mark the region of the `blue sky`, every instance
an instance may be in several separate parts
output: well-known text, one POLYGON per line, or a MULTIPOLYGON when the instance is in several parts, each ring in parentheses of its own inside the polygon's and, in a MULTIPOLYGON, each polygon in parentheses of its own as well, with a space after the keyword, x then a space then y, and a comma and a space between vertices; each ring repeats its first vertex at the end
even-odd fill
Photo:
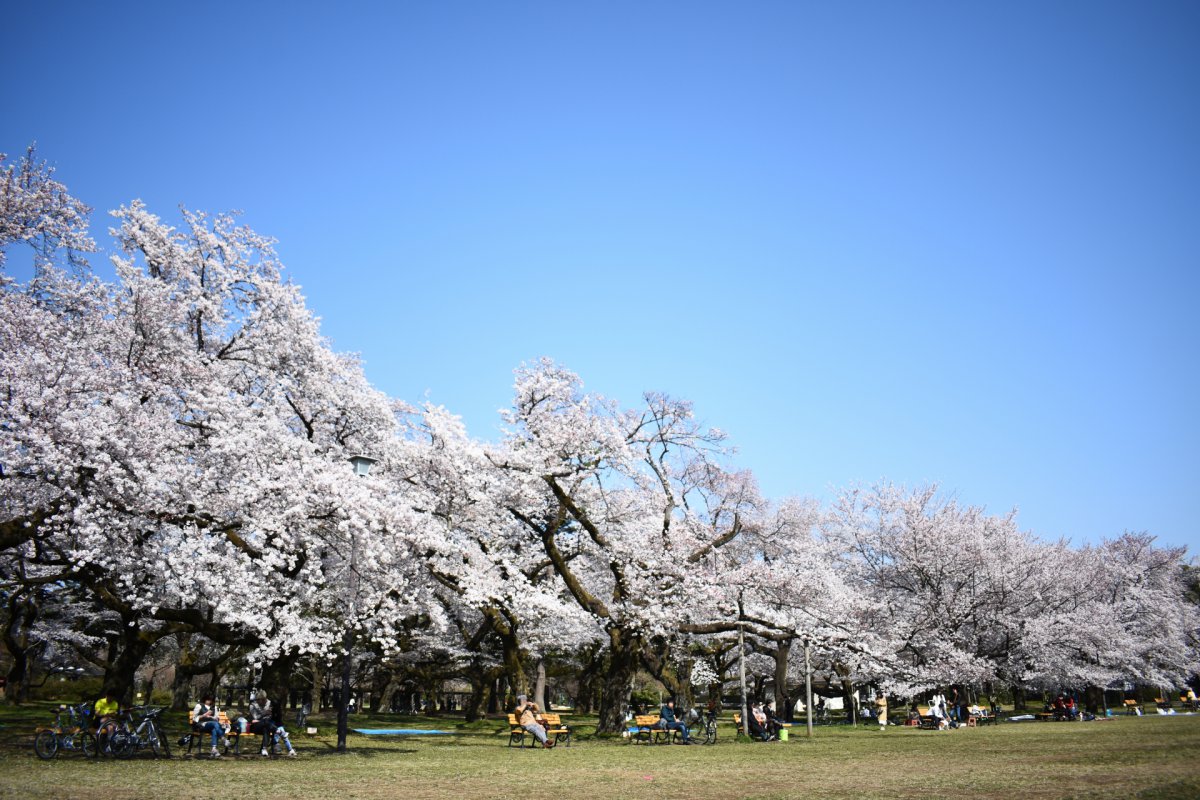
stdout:
POLYGON ((360 352, 375 385, 408 401, 434 400, 461 414, 478 437, 493 438, 519 363, 548 354, 581 374, 589 388, 632 404, 648 388, 692 399, 704 421, 727 430, 769 495, 828 495, 850 482, 933 482, 997 513, 1018 506, 1022 525, 1045 537, 1089 541, 1131 529, 1200 549, 1193 504, 1200 475, 1197 413, 1200 264, 1200 5, 1193 2, 512 3, 236 4, 14 2, 6 3, 0 33, 0 150, 15 154, 33 139, 76 195, 103 211, 138 197, 167 217, 181 204, 208 211, 243 209, 248 224, 280 239, 280 253, 338 349, 360 352))

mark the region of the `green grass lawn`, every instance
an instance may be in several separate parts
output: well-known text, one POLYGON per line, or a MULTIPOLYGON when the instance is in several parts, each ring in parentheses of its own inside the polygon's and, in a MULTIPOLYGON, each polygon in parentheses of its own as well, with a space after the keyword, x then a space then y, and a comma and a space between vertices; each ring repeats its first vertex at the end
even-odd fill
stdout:
MULTIPOLYGON (((44 763, 32 753, 32 730, 50 717, 45 706, 0 710, 0 798, 63 799, 274 797, 346 800, 381 798, 442 799, 553 797, 586 800, 597 798, 943 798, 1198 798, 1200 789, 1194 757, 1200 750, 1200 716, 1123 718, 1091 723, 1021 723, 945 732, 835 727, 818 728, 814 740, 805 740, 802 729, 787 743, 755 744, 732 742, 732 725, 721 725, 721 742, 712 747, 632 746, 622 741, 592 738, 585 720, 575 721, 583 735, 573 748, 510 750, 504 722, 491 721, 465 726, 457 719, 354 715, 354 727, 422 727, 456 731, 453 736, 377 738, 351 735, 349 754, 337 755, 331 719, 317 719, 318 736, 294 735, 300 759, 184 758, 89 762, 75 755, 44 763)), ((184 729, 178 717, 168 720, 176 740, 184 729)))

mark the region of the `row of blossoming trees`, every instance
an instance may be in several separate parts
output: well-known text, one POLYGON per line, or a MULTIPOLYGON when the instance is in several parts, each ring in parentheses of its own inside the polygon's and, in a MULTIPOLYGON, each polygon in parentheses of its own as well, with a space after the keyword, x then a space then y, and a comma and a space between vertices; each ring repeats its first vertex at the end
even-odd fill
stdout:
POLYGON ((333 352, 296 286, 284 280, 270 241, 224 217, 185 212, 173 228, 135 201, 113 213, 115 282, 101 281, 77 257, 95 248, 86 231, 86 211, 31 154, 0 175, 0 256, 26 242, 34 247, 36 269, 25 283, 0 272, 0 586, 10 699, 24 692, 35 664, 91 664, 103 670, 106 686, 125 691, 147 659, 168 659, 180 680, 233 662, 257 667, 256 681, 278 692, 299 668, 322 670, 353 654, 383 696, 404 676, 459 677, 472 685, 471 716, 498 685, 524 690, 538 667, 569 672, 578 703, 597 706, 603 729, 617 730, 634 675, 645 671, 684 697, 731 678, 739 629, 750 643, 752 674, 772 679, 783 708, 794 698, 807 645, 819 675, 848 686, 870 683, 901 697, 946 684, 1101 687, 1119 679, 1170 686, 1196 672, 1198 621, 1182 550, 1155 547, 1150 536, 1130 534, 1086 548, 1035 538, 1014 521, 945 499, 933 489, 884 485, 847 491, 831 504, 763 499, 750 472, 733 469, 723 433, 699 425, 688 403, 655 393, 628 407, 585 391, 578 376, 547 360, 521 367, 501 442, 476 441, 445 408, 407 406, 372 389, 355 359, 333 352), (361 453, 378 460, 369 477, 353 477, 346 459, 361 453))

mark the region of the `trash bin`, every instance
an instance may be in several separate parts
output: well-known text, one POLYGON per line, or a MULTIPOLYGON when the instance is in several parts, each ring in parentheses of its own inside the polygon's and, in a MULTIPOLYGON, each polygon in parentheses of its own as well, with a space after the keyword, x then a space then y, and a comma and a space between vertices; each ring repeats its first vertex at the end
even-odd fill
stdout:
POLYGON ((779 737, 780 741, 788 741, 789 733, 789 728, 780 728, 779 733, 779 737))

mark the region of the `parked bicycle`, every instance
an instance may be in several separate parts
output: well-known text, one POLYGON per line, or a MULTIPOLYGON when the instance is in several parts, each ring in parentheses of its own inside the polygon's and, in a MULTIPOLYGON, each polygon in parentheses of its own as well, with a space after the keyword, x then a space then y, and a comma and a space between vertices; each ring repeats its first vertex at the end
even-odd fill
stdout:
POLYGON ((155 757, 171 758, 169 736, 162 727, 160 719, 163 707, 139 706, 121 711, 114 730, 97 733, 98 749, 101 755, 125 759, 130 758, 141 750, 150 750, 155 757), (135 721, 132 714, 136 711, 140 713, 140 717, 135 721))
POLYGON ((34 749, 37 756, 45 760, 52 760, 63 750, 78 752, 89 758, 95 758, 98 752, 97 740, 94 734, 87 730, 90 717, 90 706, 87 702, 74 706, 59 705, 53 727, 39 729, 34 741, 34 749))
POLYGON ((717 713, 715 709, 709 709, 704 713, 701 726, 695 729, 692 735, 694 740, 706 745, 711 745, 716 743, 717 739, 717 713))
POLYGON ((687 716, 690 736, 690 740, 695 744, 703 744, 708 745, 715 744, 717 740, 717 713, 715 709, 711 709, 703 711, 693 708, 687 716))

